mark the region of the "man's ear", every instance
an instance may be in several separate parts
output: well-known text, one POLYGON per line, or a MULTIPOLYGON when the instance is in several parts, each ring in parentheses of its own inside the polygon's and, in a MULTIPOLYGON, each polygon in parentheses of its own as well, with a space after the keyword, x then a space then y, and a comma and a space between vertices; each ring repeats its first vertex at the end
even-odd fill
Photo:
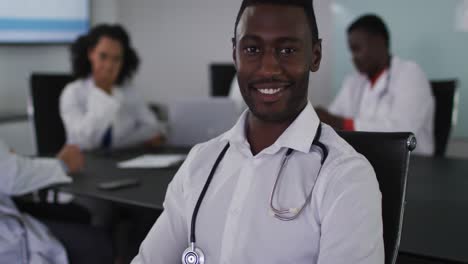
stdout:
POLYGON ((317 39, 319 40, 314 41, 312 48, 312 54, 311 59, 310 70, 311 72, 315 72, 319 70, 321 60, 322 56, 322 51, 321 44, 322 40, 321 39, 317 39))
POLYGON ((237 66, 236 51, 236 41, 234 37, 231 39, 232 43, 232 56, 234 64, 234 65, 237 71, 237 66))

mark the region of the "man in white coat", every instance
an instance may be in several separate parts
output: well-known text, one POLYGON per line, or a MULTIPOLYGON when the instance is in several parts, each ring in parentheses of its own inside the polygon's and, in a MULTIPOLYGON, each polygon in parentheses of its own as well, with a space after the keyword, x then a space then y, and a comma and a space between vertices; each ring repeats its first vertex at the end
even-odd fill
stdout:
POLYGON ((415 133, 419 145, 414 152, 426 155, 432 155, 434 151, 434 135, 433 131, 434 101, 427 77, 417 64, 391 55, 390 50, 390 37, 387 28, 382 19, 375 15, 364 15, 352 23, 348 29, 348 42, 354 65, 358 71, 345 78, 340 92, 327 110, 320 108, 316 109, 321 120, 337 129, 367 131, 375 131, 390 132, 407 131, 415 133))
POLYGON ((321 42, 311 0, 243 0, 235 22, 232 50, 240 91, 248 106, 232 129, 214 139, 197 145, 192 149, 167 189, 163 212, 143 242, 132 264, 175 263, 195 264, 212 263, 280 263, 309 264, 384 264, 384 258, 381 197, 375 173, 367 160, 350 146, 328 125, 321 124, 308 99, 309 75, 319 69, 321 58, 321 42))
POLYGON ((68 145, 63 148, 56 158, 45 158, 29 159, 15 154, 0 140, 0 263, 37 264, 67 264, 70 258, 74 263, 112 263, 112 251, 110 242, 96 229, 87 226, 63 222, 56 222, 50 221, 40 222, 29 215, 19 211, 11 197, 26 194, 53 184, 68 183, 72 180, 64 171, 75 172, 81 169, 84 164, 84 159, 80 151, 76 146, 68 145))

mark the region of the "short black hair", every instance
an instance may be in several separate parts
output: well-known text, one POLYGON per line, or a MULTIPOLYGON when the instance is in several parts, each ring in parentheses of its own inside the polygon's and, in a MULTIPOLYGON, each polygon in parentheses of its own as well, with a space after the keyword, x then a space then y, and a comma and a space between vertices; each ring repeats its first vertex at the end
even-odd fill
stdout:
POLYGON ((250 6, 264 4, 278 5, 295 6, 303 8, 308 20, 309 27, 311 31, 312 41, 313 43, 319 40, 319 36, 317 24, 313 6, 313 0, 243 0, 240 8, 237 15, 234 30, 234 36, 233 40, 236 40, 237 28, 238 24, 243 13, 246 8, 250 6))
POLYGON ((118 24, 111 25, 109 24, 101 24, 94 27, 86 34, 79 37, 71 46, 71 52, 72 70, 74 78, 87 78, 91 72, 91 64, 88 58, 88 51, 97 45, 101 37, 108 37, 121 43, 123 51, 123 59, 122 68, 115 83, 119 85, 132 77, 137 70, 140 62, 138 55, 131 45, 130 39, 128 34, 122 26, 118 24))
POLYGON ((390 34, 383 20, 378 16, 374 14, 365 14, 357 19, 349 26, 347 30, 348 34, 355 30, 362 30, 370 34, 380 36, 384 38, 387 47, 390 47, 390 34))

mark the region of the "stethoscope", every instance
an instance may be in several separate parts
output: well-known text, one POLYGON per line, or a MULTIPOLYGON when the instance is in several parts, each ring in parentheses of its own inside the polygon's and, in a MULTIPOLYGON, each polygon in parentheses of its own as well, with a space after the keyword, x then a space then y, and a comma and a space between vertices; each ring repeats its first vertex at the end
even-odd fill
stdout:
MULTIPOLYGON (((196 204, 192 215, 189 247, 182 253, 182 264, 204 264, 205 258, 203 251, 196 246, 195 229, 196 220, 199 209, 205 195, 217 168, 230 146, 228 142, 218 156, 212 168, 196 204)), ((295 219, 299 216, 311 199, 315 185, 313 185, 304 202, 300 208, 289 208, 287 209, 277 208, 273 205, 274 195, 282 172, 294 150, 289 147, 283 159, 270 196, 270 208, 273 216, 278 219, 284 221, 290 221, 295 219)), ((311 148, 319 151, 321 155, 320 167, 317 174, 317 179, 319 176, 323 165, 328 155, 328 150, 324 144, 320 142, 322 126, 323 125, 319 124, 311 148)))

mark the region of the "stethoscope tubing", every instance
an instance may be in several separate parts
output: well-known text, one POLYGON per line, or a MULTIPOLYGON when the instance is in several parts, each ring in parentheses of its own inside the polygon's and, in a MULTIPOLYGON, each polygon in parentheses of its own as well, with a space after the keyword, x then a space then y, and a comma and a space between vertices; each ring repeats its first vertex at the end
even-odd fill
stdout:
MULTIPOLYGON (((221 162, 230 146, 229 141, 218 156, 212 168, 198 199, 192 214, 191 222, 189 247, 185 250, 182 256, 182 262, 187 264, 187 257, 190 256, 196 262, 189 262, 191 263, 204 264, 204 254, 202 250, 196 247, 196 222, 198 213, 203 200, 220 162, 221 162)), ((285 221, 289 221, 293 220, 299 216, 311 199, 315 185, 311 189, 303 205, 291 216, 285 215, 291 213, 291 209, 276 209, 273 205, 273 198, 280 176, 290 157, 293 152, 293 149, 288 149, 286 153, 276 179, 270 198, 270 208, 277 219, 285 221)), ((318 146, 322 152, 321 164, 318 174, 319 176, 322 167, 328 155, 328 150, 323 143, 320 142, 321 131, 322 125, 319 123, 315 137, 312 144, 318 146)))
POLYGON ((191 224, 190 242, 193 243, 197 242, 196 241, 195 230, 196 221, 199 209, 206 193, 214 175, 217 168, 219 164, 223 158, 228 149, 229 149, 230 145, 228 142, 226 145, 218 156, 211 170, 208 178, 203 188, 195 207, 192 215, 191 224))

